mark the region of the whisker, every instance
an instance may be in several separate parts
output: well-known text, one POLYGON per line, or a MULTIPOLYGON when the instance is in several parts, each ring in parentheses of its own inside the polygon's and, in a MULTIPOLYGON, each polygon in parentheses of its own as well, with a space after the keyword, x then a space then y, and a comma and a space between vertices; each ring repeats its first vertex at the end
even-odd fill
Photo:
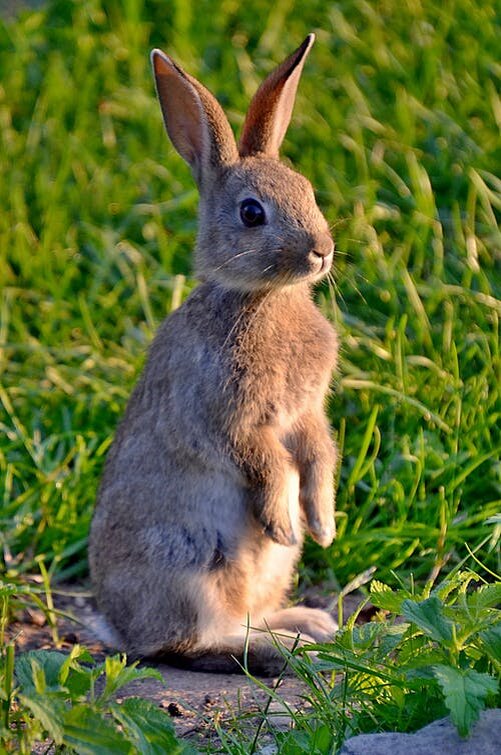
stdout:
MULTIPOLYGON (((362 292, 356 284, 354 280, 352 280, 351 283, 356 293, 357 293, 364 303, 364 304, 368 304, 367 300, 362 292)), ((362 279, 363 280, 368 283, 370 283, 369 282, 365 277, 360 274, 359 274, 362 279)))
POLYGON ((354 272, 356 277, 360 278, 362 280, 369 285, 372 285, 367 277, 360 272, 359 270, 355 270, 354 272))
POLYGON ((339 218, 330 224, 329 225, 329 230, 333 231, 332 230, 340 225, 344 224, 350 221, 353 218, 350 216, 346 216, 344 217, 339 218))
POLYGON ((326 275, 324 279, 327 283, 331 299, 335 300, 336 296, 335 288, 333 287, 333 283, 331 271, 329 271, 326 275))
POLYGON ((246 255, 251 253, 255 253, 257 250, 253 249, 249 249, 239 253, 226 260, 220 265, 212 269, 213 273, 217 272, 227 265, 239 258, 246 255))
POLYGON ((260 275, 264 275, 268 270, 272 269, 274 265, 272 263, 265 268, 262 271, 261 269, 260 275))

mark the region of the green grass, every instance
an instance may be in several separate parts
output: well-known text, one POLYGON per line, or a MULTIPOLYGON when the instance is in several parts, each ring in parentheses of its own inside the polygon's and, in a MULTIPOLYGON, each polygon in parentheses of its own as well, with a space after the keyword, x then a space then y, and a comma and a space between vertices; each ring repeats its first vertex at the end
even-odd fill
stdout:
POLYGON ((343 458, 338 477, 338 538, 327 552, 308 542, 302 566, 304 582, 326 579, 341 586, 372 565, 386 582, 435 580, 467 555, 466 542, 489 570, 499 571, 498 530, 485 522, 500 509, 499 340, 500 237, 497 225, 501 203, 499 128, 500 122, 498 42, 494 0, 408 0, 401 2, 256 0, 252 3, 118 0, 54 1, 0 27, 0 505, 1 574, 13 580, 38 570, 42 561, 50 575, 61 579, 86 576, 86 535, 103 460, 158 323, 196 285, 190 274, 198 198, 189 171, 167 141, 154 95, 147 53, 152 46, 164 47, 219 97, 237 131, 250 97, 263 76, 313 29, 318 39, 306 66, 283 155, 312 180, 337 242, 336 291, 326 284, 318 290, 318 305, 337 324, 342 344, 340 367, 328 408, 343 458))
POLYGON ((327 553, 309 544, 304 567, 312 579, 327 573, 341 584, 373 563, 385 579, 393 568, 423 579, 464 554, 465 540, 473 547, 490 534, 484 521, 499 508, 499 355, 496 265, 500 248, 495 216, 501 205, 496 166, 501 105, 495 90, 497 44, 493 2, 383 2, 377 13, 369 2, 279 2, 237 6, 205 0, 213 24, 190 3, 51 2, 45 10, 28 13, 0 30, 0 151, 2 167, 0 233, 0 372, 0 458, 1 532, 9 570, 32 570, 38 557, 62 577, 85 574, 86 533, 103 459, 158 322, 195 283, 189 278, 196 221, 196 192, 188 170, 166 141, 149 71, 148 50, 162 45, 218 94, 237 130, 250 96, 261 77, 313 28, 319 37, 305 71, 284 154, 313 181, 338 243, 337 294, 325 287, 317 292, 321 307, 337 324, 342 341, 341 363, 329 409, 343 455, 338 488, 338 540, 327 553))

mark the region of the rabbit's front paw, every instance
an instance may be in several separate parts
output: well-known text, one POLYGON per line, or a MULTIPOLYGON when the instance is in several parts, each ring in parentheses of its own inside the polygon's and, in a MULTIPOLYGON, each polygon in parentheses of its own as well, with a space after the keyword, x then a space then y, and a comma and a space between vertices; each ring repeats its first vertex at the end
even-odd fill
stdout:
POLYGON ((328 547, 332 542, 335 536, 334 503, 334 496, 332 484, 316 488, 306 485, 301 492, 301 502, 306 518, 308 530, 313 539, 323 547, 328 547))
POLYGON ((298 541, 292 526, 289 510, 289 504, 287 495, 277 495, 270 491, 262 490, 256 496, 256 505, 258 518, 264 529, 265 534, 277 543, 286 546, 291 546, 296 545, 298 541))
POLYGON ((277 543, 286 546, 292 546, 297 544, 297 539, 289 522, 280 522, 275 519, 266 520, 262 515, 260 520, 264 528, 264 533, 277 543))

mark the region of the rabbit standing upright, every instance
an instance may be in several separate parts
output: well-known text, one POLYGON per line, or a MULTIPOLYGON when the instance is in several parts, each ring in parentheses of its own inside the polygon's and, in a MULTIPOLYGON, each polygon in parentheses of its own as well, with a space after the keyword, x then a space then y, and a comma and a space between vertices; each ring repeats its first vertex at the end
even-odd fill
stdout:
POLYGON ((336 333, 311 301, 311 285, 330 271, 334 247, 326 220, 318 208, 310 182, 278 160, 278 151, 289 123, 301 71, 315 36, 309 35, 300 47, 266 78, 251 102, 238 147, 219 103, 203 86, 158 49, 151 54, 156 84, 167 132, 180 155, 189 163, 201 193, 195 270, 202 283, 162 325, 152 345, 146 367, 134 391, 108 457, 90 533, 90 569, 98 603, 126 651, 137 656, 165 656, 193 669, 236 672, 245 658, 254 674, 274 674, 284 663, 268 632, 248 631, 248 626, 321 641, 332 636, 336 625, 326 612, 304 607, 283 608, 306 529, 317 542, 328 547, 334 536, 333 473, 336 455, 323 407, 337 353, 336 333))

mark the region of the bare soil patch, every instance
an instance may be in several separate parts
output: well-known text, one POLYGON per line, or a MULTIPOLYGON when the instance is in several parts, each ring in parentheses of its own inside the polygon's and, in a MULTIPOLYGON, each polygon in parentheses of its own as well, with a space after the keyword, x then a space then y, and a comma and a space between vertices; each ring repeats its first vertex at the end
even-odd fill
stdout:
MULTIPOLYGON (((178 734, 191 740, 195 744, 217 739, 216 724, 228 729, 238 716, 241 729, 243 713, 253 729, 266 708, 268 722, 279 728, 289 728, 291 721, 291 712, 307 706, 307 690, 299 680, 289 675, 279 679, 262 679, 260 687, 242 674, 212 674, 182 670, 164 663, 149 661, 147 665, 155 667, 162 674, 163 682, 147 679, 131 683, 121 693, 121 697, 140 696, 156 703, 170 714, 178 734), (270 690, 278 698, 270 702, 270 690)), ((57 630, 59 637, 57 649, 68 652, 75 643, 85 646, 97 661, 102 661, 110 651, 100 640, 95 632, 100 618, 87 585, 62 589, 53 597, 58 613, 57 630)), ((17 652, 38 649, 56 649, 51 628, 43 612, 37 609, 27 609, 9 626, 8 635, 15 641, 17 652)), ((304 602, 315 607, 324 607, 332 600, 332 596, 326 597, 317 589, 304 594, 304 602)), ((346 596, 344 603, 345 617, 351 614, 360 602, 360 596, 346 596)), ((360 621, 368 621, 371 611, 369 607, 360 617, 360 621)))

